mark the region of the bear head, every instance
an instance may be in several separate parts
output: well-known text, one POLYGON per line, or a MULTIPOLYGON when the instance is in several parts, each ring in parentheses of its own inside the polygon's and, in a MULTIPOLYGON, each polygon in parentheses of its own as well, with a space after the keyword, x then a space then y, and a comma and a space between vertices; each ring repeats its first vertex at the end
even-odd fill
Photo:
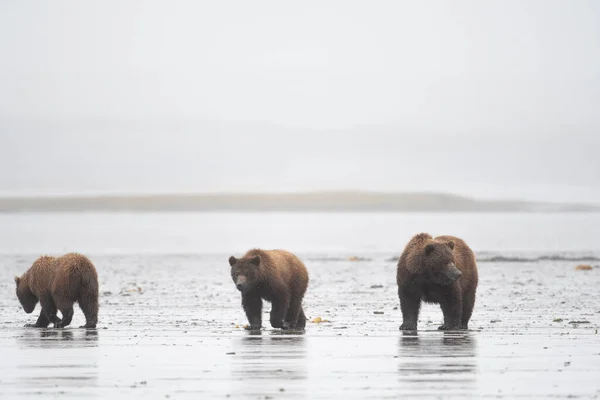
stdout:
POLYGON ((238 290, 243 293, 251 292, 256 288, 259 282, 261 263, 260 256, 256 255, 255 256, 245 257, 238 259, 232 255, 229 259, 229 263, 231 267, 231 276, 238 290))
POLYGON ((444 242, 432 240, 425 245, 423 259, 424 263, 424 267, 423 271, 427 279, 433 283, 441 285, 448 285, 456 281, 462 274, 456 266, 453 251, 455 242, 451 241, 444 242))
POLYGON ((16 293, 19 300, 25 312, 29 314, 33 312, 38 301, 37 297, 33 293, 30 289, 28 285, 24 282, 22 278, 16 277, 14 278, 16 285, 16 293))

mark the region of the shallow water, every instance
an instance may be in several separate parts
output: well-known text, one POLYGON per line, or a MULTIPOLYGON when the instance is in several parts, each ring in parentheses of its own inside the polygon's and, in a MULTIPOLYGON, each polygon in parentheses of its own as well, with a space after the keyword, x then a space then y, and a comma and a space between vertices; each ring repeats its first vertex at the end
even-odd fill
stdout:
MULTIPOLYGON (((135 234, 124 225, 106 223, 97 231, 89 225, 77 232, 69 222, 74 216, 68 214, 63 228, 43 242, 16 235, 11 240, 32 252, 11 252, 6 243, 0 248, 0 384, 0 398, 45 396, 155 398, 394 398, 412 395, 424 398, 504 397, 509 398, 600 398, 600 291, 600 262, 591 259, 592 271, 575 271, 576 261, 564 258, 599 254, 591 239, 576 252, 575 237, 566 238, 565 252, 549 244, 564 234, 558 227, 544 234, 550 239, 546 253, 538 246, 508 249, 522 261, 493 257, 507 254, 505 244, 481 247, 474 247, 481 259, 501 261, 479 263, 480 282, 475 311, 468 332, 445 333, 435 330, 443 318, 438 306, 424 305, 417 335, 398 332, 401 319, 396 291, 394 258, 399 252, 380 251, 379 239, 390 232, 378 232, 381 216, 354 217, 373 237, 360 251, 336 249, 348 234, 346 225, 338 226, 339 239, 307 252, 314 238, 300 239, 303 232, 282 230, 278 241, 285 244, 296 242, 312 276, 304 307, 309 318, 321 317, 332 322, 308 323, 306 333, 283 333, 267 327, 257 335, 243 330, 245 319, 238 294, 229 276, 228 253, 162 254, 155 238, 136 254, 131 253, 145 242, 135 237, 133 246, 121 245, 122 255, 105 252, 100 239, 112 231, 117 238, 135 234), (36 318, 21 311, 15 296, 12 275, 23 272, 49 242, 53 247, 74 237, 90 254, 99 272, 101 288, 101 310, 98 330, 85 331, 77 328, 36 330, 21 327, 36 318), (349 255, 365 258, 361 261, 349 261, 349 255)), ((183 236, 183 244, 209 238, 210 226, 195 227, 202 216, 192 216, 188 225, 176 215, 179 232, 148 229, 160 237, 183 236)), ((597 229, 579 215, 564 228, 573 235, 580 221, 582 237, 597 229)), ((462 228, 475 234, 483 223, 470 220, 462 228)), ((82 312, 76 308, 73 327, 83 324, 82 312)), ((440 229, 457 216, 440 216, 440 229)), ((245 243, 250 238, 239 233, 235 243, 245 243)), ((30 224, 12 216, 12 222, 22 227, 30 224)), ((526 218, 521 229, 538 226, 526 218)), ((292 227, 300 225, 294 216, 287 216, 292 227)), ((538 224, 549 231, 552 220, 538 224)), ((251 216, 244 216, 247 225, 252 226, 251 216)), ((56 224, 56 214, 45 222, 56 224)), ((0 230, 5 236, 9 229, 5 224, 0 230)), ((429 219, 425 225, 435 225, 435 219, 429 219)), ((176 224, 165 219, 164 227, 176 224)), ((396 241, 402 243, 409 239, 401 236, 396 241)))
POLYGON ((545 214, 517 213, 207 213, 182 212, 178 213, 42 213, 0 214, 0 254, 18 254, 63 253, 74 250, 92 255, 109 254, 175 254, 240 253, 252 247, 289 249, 296 253, 336 255, 343 254, 357 255, 371 253, 399 254, 412 235, 426 231, 434 235, 450 234, 463 238, 475 251, 526 251, 551 252, 600 250, 600 213, 545 214))

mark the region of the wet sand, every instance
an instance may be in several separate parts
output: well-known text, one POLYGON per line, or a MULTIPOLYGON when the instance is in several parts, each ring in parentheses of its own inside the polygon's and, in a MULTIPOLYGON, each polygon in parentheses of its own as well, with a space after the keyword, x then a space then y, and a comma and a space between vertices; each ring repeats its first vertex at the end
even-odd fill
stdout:
MULTIPOLYGON (((276 331, 267 326, 259 333, 244 332, 245 319, 238 294, 228 276, 227 254, 199 256, 91 256, 98 269, 101 282, 101 312, 98 330, 22 328, 25 323, 34 321, 36 315, 26 315, 19 307, 10 277, 27 269, 35 256, 0 256, 0 315, 0 397, 187 398, 394 398, 410 396, 425 398, 596 398, 600 397, 600 268, 577 272, 572 261, 502 263, 480 262, 480 287, 469 332, 445 333, 435 330, 443 318, 438 306, 424 305, 417 334, 397 331, 401 321, 395 282, 395 263, 388 259, 393 255, 368 255, 367 261, 348 261, 345 255, 336 259, 314 255, 303 255, 312 277, 304 307, 309 318, 321 317, 332 322, 309 323, 305 333, 276 331)), ((76 308, 73 327, 83 324, 82 312, 76 308)))

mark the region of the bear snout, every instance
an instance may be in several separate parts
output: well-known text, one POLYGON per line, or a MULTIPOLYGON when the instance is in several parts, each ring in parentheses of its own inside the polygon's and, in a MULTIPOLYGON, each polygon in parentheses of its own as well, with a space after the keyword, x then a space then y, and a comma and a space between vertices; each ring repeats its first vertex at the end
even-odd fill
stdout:
POLYGON ((448 270, 446 273, 447 278, 451 281, 449 282, 453 282, 455 281, 462 276, 462 272, 459 270, 453 265, 448 269, 448 270))
POLYGON ((36 302, 23 302, 22 305, 23 308, 26 313, 29 314, 33 313, 33 310, 34 312, 36 306, 36 302))
POLYGON ((236 282, 236 287, 239 291, 243 292, 246 288, 247 286, 246 281, 246 277, 242 275, 241 275, 237 277, 236 282))

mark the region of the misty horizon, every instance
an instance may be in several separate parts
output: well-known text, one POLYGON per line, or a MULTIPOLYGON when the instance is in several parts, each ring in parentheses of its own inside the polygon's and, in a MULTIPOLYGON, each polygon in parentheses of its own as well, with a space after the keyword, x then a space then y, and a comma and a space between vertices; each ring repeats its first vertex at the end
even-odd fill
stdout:
POLYGON ((600 203, 600 162, 595 151, 600 145, 600 52, 600 5, 592 1, 479 2, 468 0, 455 3, 386 2, 371 4, 356 2, 305 3, 301 8, 275 2, 220 4, 181 1, 171 4, 153 1, 124 3, 111 1, 95 4, 75 2, 5 2, 0 5, 0 149, 0 196, 194 193, 342 191, 447 193, 481 199, 509 199, 554 202, 600 203))

